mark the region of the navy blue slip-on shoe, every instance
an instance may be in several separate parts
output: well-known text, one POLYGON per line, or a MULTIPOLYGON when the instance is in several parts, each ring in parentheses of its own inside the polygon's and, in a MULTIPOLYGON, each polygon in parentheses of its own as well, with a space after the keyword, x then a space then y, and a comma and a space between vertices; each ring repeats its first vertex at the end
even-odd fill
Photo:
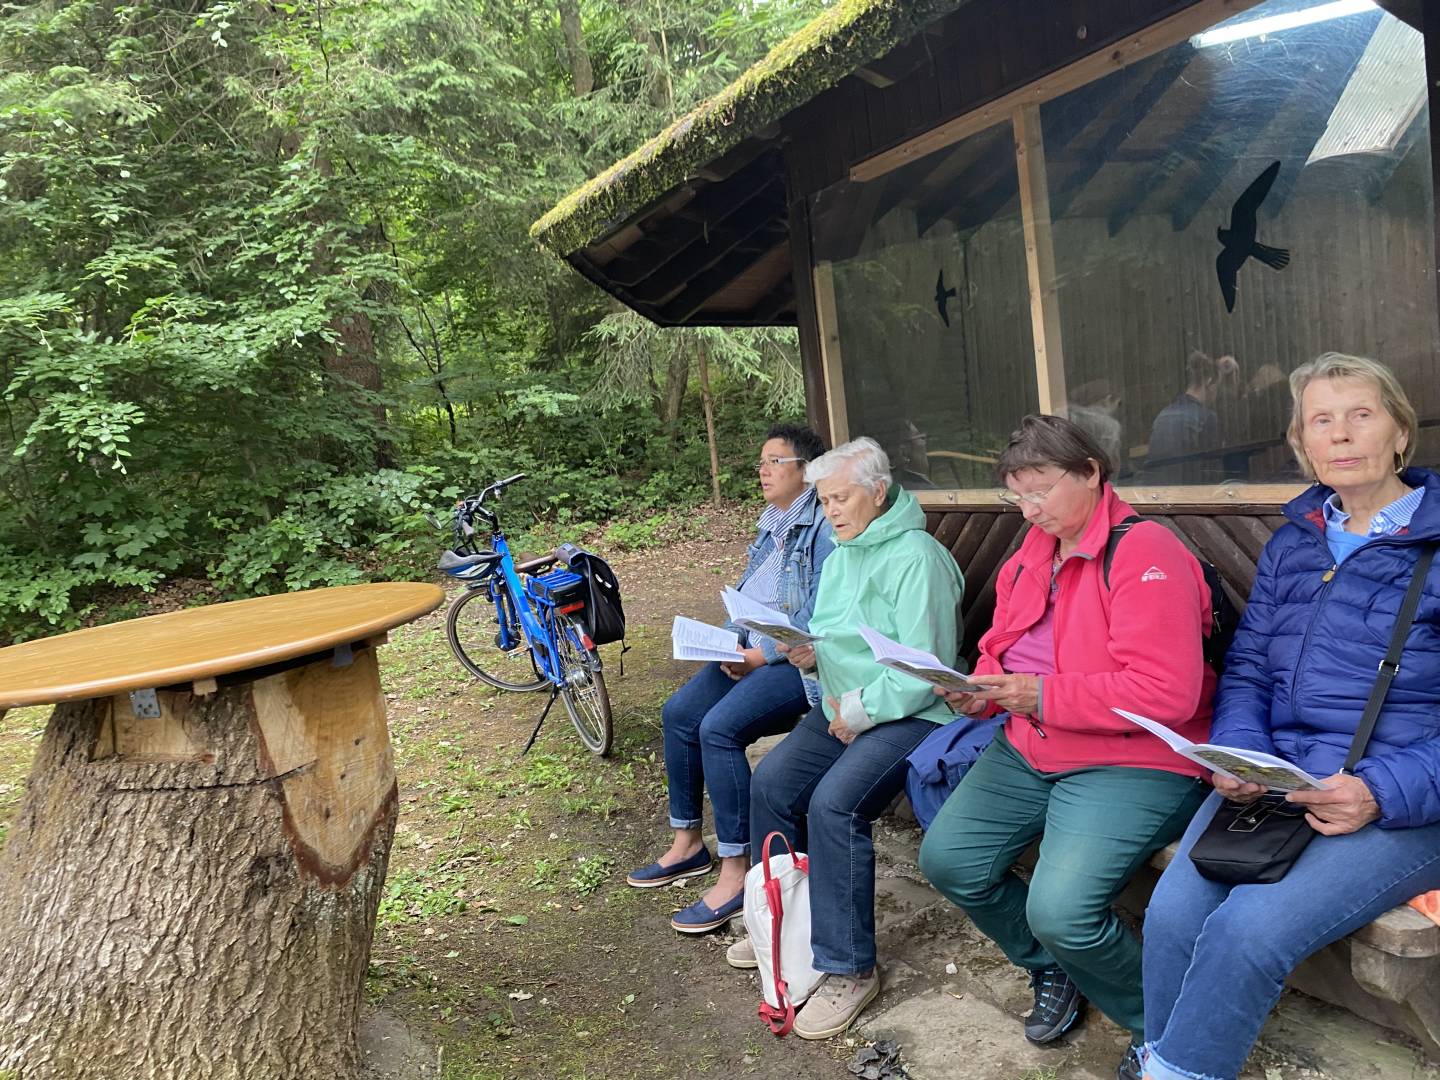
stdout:
POLYGON ((672 917, 671 924, 674 929, 683 933, 702 933, 716 929, 728 923, 731 918, 742 911, 744 906, 744 890, 717 909, 711 909, 703 900, 698 900, 672 917))
POLYGON ((627 874, 626 881, 630 886, 640 888, 653 888, 667 885, 673 882, 707 873, 714 863, 708 848, 703 848, 693 856, 680 862, 666 866, 656 862, 627 874))

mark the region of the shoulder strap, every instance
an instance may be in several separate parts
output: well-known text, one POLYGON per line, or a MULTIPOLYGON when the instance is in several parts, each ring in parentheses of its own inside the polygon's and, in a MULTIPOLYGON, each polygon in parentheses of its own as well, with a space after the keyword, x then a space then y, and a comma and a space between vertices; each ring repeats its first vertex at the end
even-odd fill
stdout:
POLYGON ((1379 673, 1373 686, 1349 753, 1341 771, 1349 773, 1363 756, 1378 719, 1378 715, 1389 688, 1400 668, 1399 662, 1417 610, 1426 578, 1436 552, 1437 544, 1431 543, 1424 546, 1413 573, 1397 619, 1386 656, 1379 664, 1379 673))
POLYGON ((1129 515, 1119 524, 1112 527, 1108 534, 1102 566, 1102 577, 1107 591, 1110 586, 1110 571, 1116 548, 1120 539, 1136 524, 1141 523, 1142 519, 1139 515, 1129 515))

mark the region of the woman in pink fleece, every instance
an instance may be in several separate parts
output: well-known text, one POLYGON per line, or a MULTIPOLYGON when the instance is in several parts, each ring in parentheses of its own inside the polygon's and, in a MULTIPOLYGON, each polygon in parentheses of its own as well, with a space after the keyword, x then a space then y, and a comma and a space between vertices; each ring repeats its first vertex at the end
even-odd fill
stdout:
POLYGON ((997 463, 1006 502, 1018 506, 1030 527, 1018 551, 998 572, 995 621, 982 639, 974 680, 990 688, 983 694, 946 696, 954 710, 970 714, 1008 712, 1007 722, 936 816, 920 851, 920 866, 929 879, 1031 976, 1035 1006, 1023 1023, 1027 1039, 1040 1044, 1061 1037, 1081 1016, 1085 997, 1132 1034, 1132 1045, 1117 1069, 1117 1080, 1139 1080, 1144 1026, 1139 942, 1111 911, 1111 904, 1138 867, 1180 835, 1209 789, 1200 769, 1110 710, 1119 706, 1156 719, 1196 742, 1206 738, 1216 675, 1202 657, 1202 634, 1209 631, 1209 593, 1200 566, 1176 537, 1158 523, 1139 522, 1117 540, 1106 584, 1103 563, 1110 532, 1135 514, 1110 486, 1107 456, 1084 430, 1062 417, 1026 416, 997 463), (1010 867, 1037 837, 1041 853, 1028 886, 1010 867))

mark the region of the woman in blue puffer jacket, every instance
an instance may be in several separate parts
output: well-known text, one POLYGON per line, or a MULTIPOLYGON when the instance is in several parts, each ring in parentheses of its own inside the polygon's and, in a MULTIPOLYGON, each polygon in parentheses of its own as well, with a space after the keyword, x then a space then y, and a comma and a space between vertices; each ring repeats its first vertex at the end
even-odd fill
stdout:
POLYGON ((1440 558, 1429 572, 1399 668, 1364 756, 1351 773, 1341 772, 1417 561, 1425 548, 1440 541, 1440 477, 1428 469, 1407 468, 1417 433, 1416 413, 1389 369, 1373 361, 1328 352, 1290 375, 1295 407, 1288 438, 1305 472, 1318 481, 1284 509, 1288 520, 1268 543, 1217 694, 1211 742, 1275 754, 1328 781, 1326 790, 1291 793, 1317 835, 1283 879, 1273 884, 1222 885, 1200 876, 1186 855, 1224 798, 1248 802, 1264 790, 1215 775, 1216 792, 1202 805, 1152 898, 1145 922, 1144 977, 1147 1080, 1226 1080, 1237 1076, 1289 973, 1302 959, 1416 895, 1440 887, 1440 558))

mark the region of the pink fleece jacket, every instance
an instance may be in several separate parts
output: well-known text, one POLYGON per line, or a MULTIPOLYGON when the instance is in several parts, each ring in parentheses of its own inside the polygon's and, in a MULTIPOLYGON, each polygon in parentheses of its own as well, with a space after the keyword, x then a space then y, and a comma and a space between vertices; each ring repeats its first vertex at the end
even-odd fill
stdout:
MULTIPOLYGON (((1101 571, 1109 529, 1135 513, 1106 483, 1099 505, 1074 551, 1058 571, 1054 618, 1055 673, 1043 677, 1039 725, 1028 717, 1012 716, 1005 727, 1010 742, 1033 767, 1046 772, 1098 765, 1125 765, 1199 776, 1208 773, 1170 750, 1163 742, 1110 711, 1115 705, 1155 719, 1197 743, 1207 740, 1216 675, 1202 657, 1201 636, 1210 626, 1208 592, 1199 563, 1169 530, 1155 522, 1139 522, 1116 546, 1107 590, 1101 571)), ((981 640, 975 675, 1002 673, 1004 652, 1044 615, 1057 539, 1032 527, 1017 552, 998 572, 994 621, 981 640)))

